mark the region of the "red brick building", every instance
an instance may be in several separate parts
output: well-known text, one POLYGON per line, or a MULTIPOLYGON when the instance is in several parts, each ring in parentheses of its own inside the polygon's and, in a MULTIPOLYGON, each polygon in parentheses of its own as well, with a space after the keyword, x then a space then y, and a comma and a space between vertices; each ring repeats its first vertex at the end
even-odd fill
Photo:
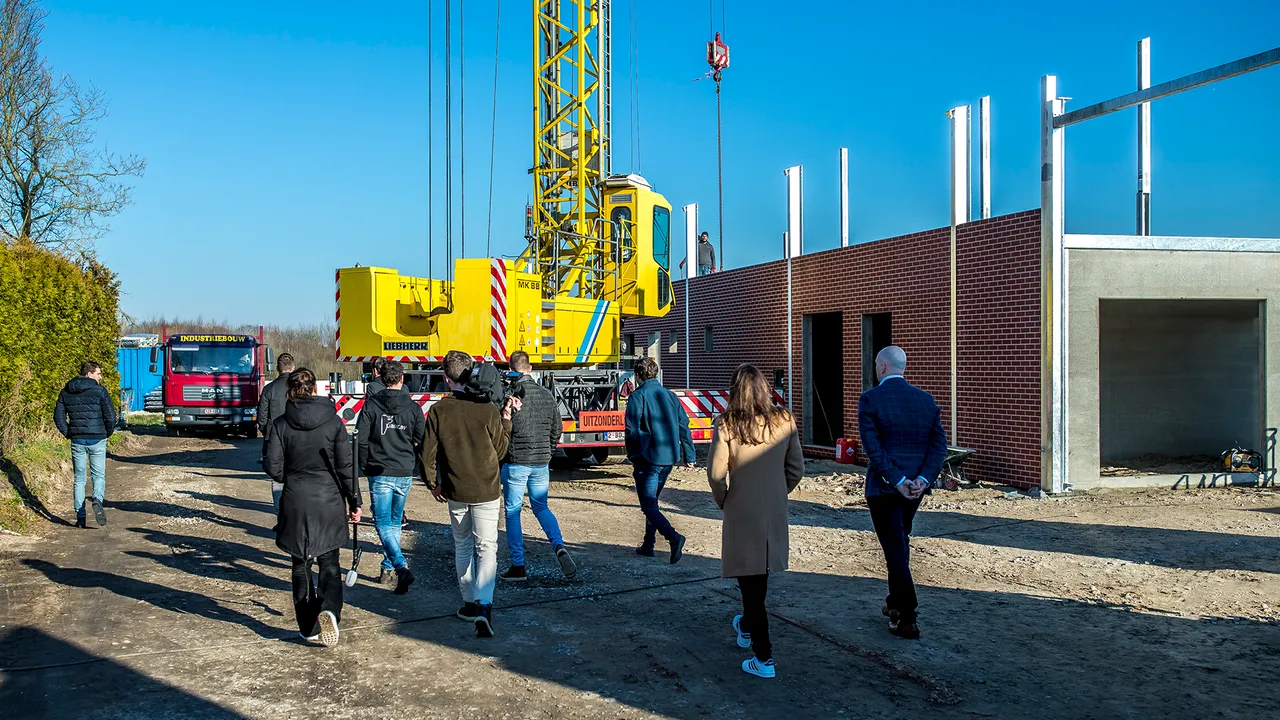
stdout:
MULTIPOLYGON (((957 235, 956 319, 957 333, 957 418, 952 429, 950 330, 950 227, 805 255, 793 260, 793 404, 808 453, 829 456, 837 437, 857 438, 857 403, 861 391, 873 381, 874 354, 887 343, 903 346, 908 358, 907 379, 935 395, 952 444, 978 450, 964 467, 972 479, 1030 487, 1040 485, 1040 212, 1035 210, 960 225, 957 235)), ((622 331, 639 353, 658 357, 667 386, 723 390, 737 364, 752 362, 770 375, 786 372, 787 262, 780 260, 691 280, 690 342, 684 338, 684 280, 675 284, 676 306, 666 318, 626 321, 622 331), (685 351, 691 347, 691 377, 685 378, 685 351)))

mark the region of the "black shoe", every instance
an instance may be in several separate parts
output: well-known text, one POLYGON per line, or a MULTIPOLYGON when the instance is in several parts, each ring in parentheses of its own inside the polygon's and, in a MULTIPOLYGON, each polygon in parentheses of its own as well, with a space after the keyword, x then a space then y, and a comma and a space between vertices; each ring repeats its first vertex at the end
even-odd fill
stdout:
POLYGON ((105 512, 101 503, 96 498, 91 500, 91 504, 94 514, 96 522, 98 526, 104 526, 107 524, 107 520, 105 512))
POLYGON ((655 555, 654 545, 641 545, 635 549, 636 554, 645 557, 654 557, 655 555))
POLYGON ((578 571, 578 567, 564 546, 560 545, 555 548, 555 552, 563 573, 568 578, 574 577, 578 571))
POLYGON ((675 564, 679 562, 683 555, 683 550, 685 545, 686 539, 683 535, 677 535, 675 540, 671 541, 671 548, 670 563, 675 564))
POLYGON ((393 586, 398 584, 398 580, 397 575, 394 569, 380 567, 379 584, 386 586, 393 586))
POLYGON ((410 569, 406 566, 395 571, 397 581, 395 589, 393 590, 394 594, 402 595, 407 593, 410 585, 414 582, 414 577, 410 569))
POLYGON ((77 528, 88 529, 87 521, 86 517, 82 516, 78 516, 75 525, 77 528))
POLYGON ((461 620, 469 622, 475 622, 481 611, 480 606, 474 602, 467 602, 459 610, 456 615, 461 620))
POLYGON ((528 578, 526 567, 523 565, 511 565, 509 569, 500 575, 501 579, 520 582, 526 581, 528 578))
POLYGON ((408 528, 409 524, 409 520, 408 520, 407 516, 402 516, 401 528, 402 530, 408 528))
POLYGON ((906 623, 896 620, 891 620, 889 624, 889 632, 896 636, 912 640, 919 639, 921 634, 918 626, 915 622, 906 623))
POLYGON ((495 636, 492 621, 492 604, 482 604, 478 606, 479 611, 474 621, 477 637, 484 638, 490 638, 495 636))

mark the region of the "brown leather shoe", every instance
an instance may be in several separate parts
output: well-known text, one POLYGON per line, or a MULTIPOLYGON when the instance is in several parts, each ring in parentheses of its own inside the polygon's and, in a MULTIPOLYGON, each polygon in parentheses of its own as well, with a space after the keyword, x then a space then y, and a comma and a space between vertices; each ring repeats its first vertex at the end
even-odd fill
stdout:
POLYGON ((891 619, 889 626, 889 632, 894 635, 902 638, 912 640, 919 639, 921 634, 917 623, 903 623, 895 619, 891 619))

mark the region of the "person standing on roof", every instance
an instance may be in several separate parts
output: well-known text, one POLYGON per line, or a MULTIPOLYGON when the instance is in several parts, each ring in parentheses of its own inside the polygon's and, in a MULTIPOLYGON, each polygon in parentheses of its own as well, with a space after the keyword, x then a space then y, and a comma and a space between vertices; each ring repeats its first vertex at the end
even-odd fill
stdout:
POLYGON ((501 497, 499 461, 507 454, 512 426, 512 413, 522 408, 519 397, 509 397, 501 411, 484 395, 473 392, 469 386, 473 360, 469 355, 456 350, 448 352, 444 361, 444 372, 452 394, 434 404, 428 412, 421 456, 424 480, 437 501, 448 504, 455 545, 455 564, 459 586, 464 604, 457 614, 460 619, 474 623, 477 636, 486 638, 494 635, 492 604, 496 574, 496 550, 501 497))
MULTIPOLYGON (((287 402, 288 376, 295 368, 295 359, 290 353, 281 353, 276 360, 277 377, 263 388, 257 412, 258 426, 260 433, 264 438, 272 421, 283 414, 287 402)), ((272 480, 272 499, 274 512, 278 515, 280 499, 284 484, 272 480)))
POLYGON ((640 385, 629 395, 625 412, 625 443, 628 457, 632 463, 639 503, 646 519, 644 539, 636 551, 639 555, 653 557, 656 534, 661 534, 670 544, 670 563, 675 564, 681 559, 686 538, 676 532, 660 510, 658 498, 674 466, 681 463, 692 470, 696 456, 687 415, 675 394, 662 386, 658 379, 659 368, 654 358, 644 357, 635 365, 634 374, 640 385))
POLYGON ((391 579, 395 580, 395 594, 405 594, 415 580, 400 547, 401 523, 417 460, 417 452, 421 445, 425 430, 425 419, 421 409, 403 387, 403 365, 389 360, 381 369, 381 377, 388 388, 368 397, 357 422, 358 464, 362 474, 368 478, 372 509, 375 514, 375 525, 384 550, 379 581, 385 584, 391 579))
POLYGON ((703 276, 716 272, 716 263, 714 246, 709 241, 709 234, 704 230, 700 235, 697 247, 697 272, 698 276, 703 276))
POLYGON ((509 366, 518 376, 512 387, 512 394, 521 400, 521 410, 512 413, 511 438, 501 474, 505 511, 507 539, 510 553, 511 567, 500 576, 505 580, 522 581, 527 579, 521 518, 524 498, 527 492, 534 515, 552 546, 564 575, 569 578, 576 574, 577 567, 567 550, 556 518, 548 506, 549 479, 549 463, 562 435, 562 418, 554 395, 533 378, 531 360, 526 352, 518 351, 510 355, 509 366))
POLYGON ((107 521, 103 506, 105 491, 105 475, 107 440, 114 432, 117 418, 109 393, 101 384, 102 372, 100 363, 89 361, 82 364, 79 375, 68 382, 59 394, 54 413, 55 424, 60 433, 71 441, 74 480, 73 499, 78 528, 86 528, 86 491, 87 476, 92 476, 93 486, 90 502, 97 525, 104 526, 107 521))

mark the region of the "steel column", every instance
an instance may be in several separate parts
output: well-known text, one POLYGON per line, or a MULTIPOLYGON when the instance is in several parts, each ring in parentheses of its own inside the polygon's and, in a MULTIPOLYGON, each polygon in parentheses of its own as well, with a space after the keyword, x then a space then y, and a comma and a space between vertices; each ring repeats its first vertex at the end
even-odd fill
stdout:
POLYGON ((849 226, 848 221, 849 217, 848 196, 848 148, 840 148, 840 247, 849 247, 849 226))
POLYGON ((991 143, 990 130, 990 96, 983 96, 979 103, 980 129, 980 219, 987 219, 991 217, 991 177, 990 154, 991 143))
MULTIPOLYGON (((1150 236, 1151 150, 1151 109, 1149 101, 1141 104, 1138 110, 1138 162, 1137 227, 1136 234, 1140 236, 1150 236)), ((1145 38, 1138 42, 1138 90, 1147 90, 1150 86, 1150 38, 1145 38)))
POLYGON ((696 274, 698 211, 698 203, 691 203, 683 207, 685 214, 686 245, 684 321, 685 327, 685 346, 684 351, 686 372, 684 385, 687 389, 692 387, 691 376, 691 359, 692 345, 690 333, 690 315, 691 303, 690 296, 691 280, 696 274))
POLYGON ((1041 259, 1042 369, 1041 488, 1052 493, 1064 492, 1066 484, 1065 320, 1064 223, 1064 127, 1058 124, 1066 102, 1058 96, 1056 75, 1042 77, 1041 140, 1041 259))

